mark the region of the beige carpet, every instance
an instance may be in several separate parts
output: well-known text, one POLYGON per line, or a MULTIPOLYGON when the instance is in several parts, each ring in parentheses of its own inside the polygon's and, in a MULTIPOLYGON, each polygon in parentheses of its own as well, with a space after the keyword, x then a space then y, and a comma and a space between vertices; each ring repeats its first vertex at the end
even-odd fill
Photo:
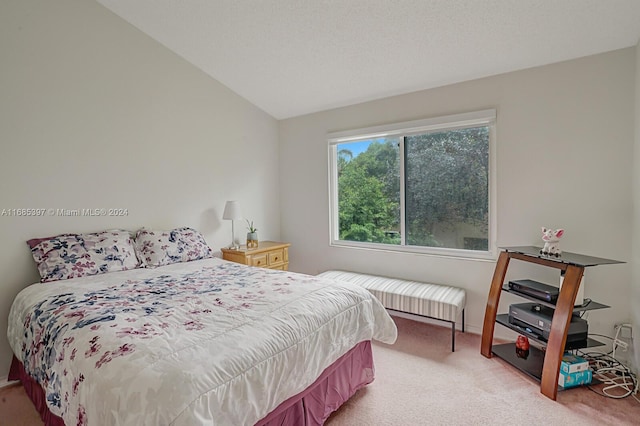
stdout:
MULTIPOLYGON (((593 425, 640 425, 640 403, 630 398, 616 400, 602 397, 586 388, 578 388, 559 393, 557 403, 539 393, 539 384, 496 358, 487 359, 479 354, 480 336, 468 333, 458 333, 456 339, 457 349, 455 353, 450 353, 450 328, 424 324, 395 317, 399 332, 399 339, 395 345, 374 344, 374 356, 376 367, 376 381, 358 393, 329 418, 327 426, 395 425, 506 425, 531 424, 588 426, 593 425)), ((0 388, 0 426, 22 426, 43 425, 20 385, 0 388)))
POLYGON ((560 392, 556 403, 539 393, 540 384, 497 358, 488 359, 480 355, 480 336, 469 333, 456 333, 456 353, 450 353, 450 328, 434 326, 394 317, 399 330, 399 339, 393 346, 374 343, 374 360, 376 367, 376 381, 360 391, 328 419, 327 426, 388 425, 516 425, 520 424, 541 425, 640 425, 640 403, 630 398, 615 400, 600 396, 586 388, 576 388, 560 392))
POLYGON ((23 426, 42 425, 43 423, 32 403, 26 395, 20 383, 6 387, 0 388, 0 426, 23 426))

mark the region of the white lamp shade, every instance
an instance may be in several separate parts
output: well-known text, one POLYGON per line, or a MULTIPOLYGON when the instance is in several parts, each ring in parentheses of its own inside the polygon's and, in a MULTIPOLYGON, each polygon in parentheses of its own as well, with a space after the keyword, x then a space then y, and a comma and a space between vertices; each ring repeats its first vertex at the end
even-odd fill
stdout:
POLYGON ((228 220, 237 220, 242 219, 242 215, 238 201, 227 201, 224 210, 223 215, 223 219, 228 220))

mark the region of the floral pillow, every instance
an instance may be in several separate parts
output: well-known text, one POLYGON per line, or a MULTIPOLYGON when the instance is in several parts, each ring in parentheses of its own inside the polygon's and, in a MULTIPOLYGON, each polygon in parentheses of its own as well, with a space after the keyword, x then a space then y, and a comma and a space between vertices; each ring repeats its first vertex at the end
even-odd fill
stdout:
POLYGON ((212 251, 201 234, 192 228, 184 227, 168 231, 148 230, 143 228, 136 233, 135 242, 136 254, 141 261, 143 266, 149 268, 181 262, 184 262, 208 258, 212 257, 212 251))
POLYGON ((110 230, 96 233, 78 234, 64 234, 52 237, 34 239, 27 241, 39 271, 42 282, 46 282, 73 278, 131 269, 139 267, 140 263, 136 256, 131 235, 127 230, 110 230))

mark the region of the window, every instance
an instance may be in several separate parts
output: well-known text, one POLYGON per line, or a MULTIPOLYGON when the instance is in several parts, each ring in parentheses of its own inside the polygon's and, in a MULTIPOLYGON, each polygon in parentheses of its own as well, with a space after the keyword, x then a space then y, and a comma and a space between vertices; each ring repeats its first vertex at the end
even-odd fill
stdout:
POLYGON ((338 133, 329 134, 330 166, 331 244, 471 257, 492 257, 495 226, 492 204, 493 198, 492 148, 495 132, 495 109, 338 133))

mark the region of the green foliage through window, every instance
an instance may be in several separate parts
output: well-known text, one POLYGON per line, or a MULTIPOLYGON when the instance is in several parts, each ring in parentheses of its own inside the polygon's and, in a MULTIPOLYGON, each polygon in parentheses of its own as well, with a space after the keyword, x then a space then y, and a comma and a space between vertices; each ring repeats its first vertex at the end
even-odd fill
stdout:
POLYGON ((338 145, 338 187, 339 209, 339 233, 342 240, 396 244, 400 244, 399 231, 400 215, 398 153, 398 147, 397 140, 378 140, 369 142, 367 150, 354 156, 351 150, 338 145))
POLYGON ((337 182, 337 232, 340 240, 371 243, 484 251, 488 251, 489 213, 489 152, 491 129, 489 123, 470 127, 430 131, 339 143, 335 145, 335 170, 337 182))

